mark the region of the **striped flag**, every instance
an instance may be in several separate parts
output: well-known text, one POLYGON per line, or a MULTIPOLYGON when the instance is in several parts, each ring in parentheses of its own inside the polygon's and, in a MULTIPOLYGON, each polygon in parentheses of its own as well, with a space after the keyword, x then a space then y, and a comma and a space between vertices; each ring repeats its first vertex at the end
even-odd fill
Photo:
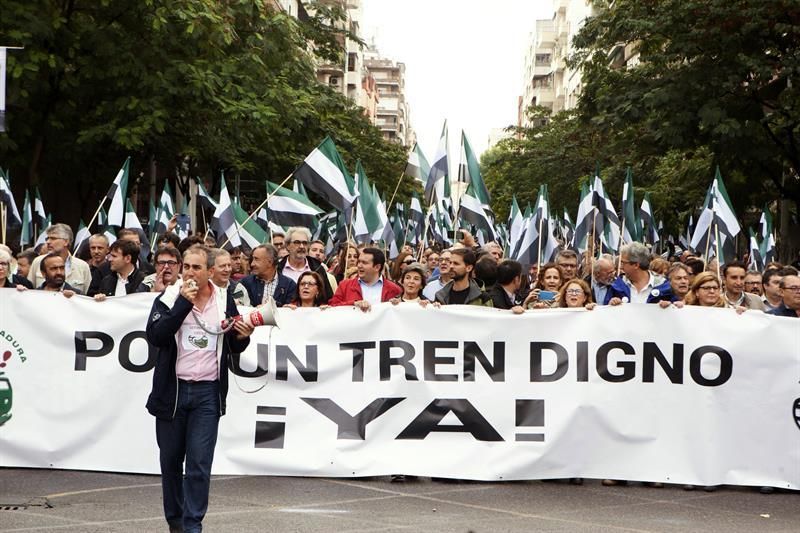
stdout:
POLYGON ((126 200, 129 172, 130 156, 125 161, 115 177, 106 197, 110 202, 108 210, 108 225, 119 227, 123 227, 126 214, 126 200))
POLYGON ((407 165, 404 174, 416 180, 424 186, 430 171, 430 164, 419 146, 416 142, 409 154, 407 165))
POLYGON ((141 245, 140 254, 140 260, 147 262, 147 253, 150 249, 150 241, 141 224, 129 197, 126 201, 126 210, 124 220, 124 228, 134 230, 139 237, 141 245))
POLYGON ((623 216, 622 241, 629 243, 641 240, 641 230, 634 198, 634 189, 632 179, 632 173, 630 168, 627 168, 626 179, 623 188, 622 208, 623 216))
POLYGON ((601 242, 604 243, 607 250, 615 253, 619 250, 620 238, 620 221, 609 197, 606 195, 602 181, 598 172, 594 180, 592 196, 592 204, 597 210, 596 223, 601 242))
POLYGON ((647 243, 654 244, 659 242, 660 238, 658 230, 655 220, 650 199, 649 193, 646 192, 639 211, 639 214, 643 231, 642 237, 647 243))
POLYGON ((760 250, 760 254, 763 260, 764 265, 775 260, 776 251, 775 247, 776 243, 773 228, 773 222, 771 212, 768 205, 765 205, 759 222, 761 239, 760 250))
POLYGON ((432 165, 425 184, 424 197, 427 205, 433 205, 436 201, 441 201, 449 197, 449 175, 448 152, 448 143, 447 122, 445 121, 443 127, 438 148, 432 165))
POLYGON ((342 159, 337 150, 333 141, 330 137, 326 137, 320 145, 316 148, 312 152, 297 169, 294 174, 295 178, 337 210, 347 211, 355 201, 357 197, 354 187, 353 179, 349 174, 342 159))
MULTIPOLYGON (((268 240, 268 235, 254 219, 248 219, 248 213, 241 208, 238 202, 234 202, 231 206, 232 211, 235 218, 234 229, 237 233, 241 243, 240 245, 233 244, 233 238, 228 244, 229 247, 239 246, 243 244, 252 249, 268 240)), ((221 197, 220 205, 223 202, 221 197)))
POLYGON ((481 174, 479 162, 472 149, 465 134, 462 129, 461 146, 461 158, 459 168, 458 181, 470 184, 472 187, 472 196, 478 200, 488 214, 493 218, 493 214, 490 208, 490 195, 481 174))
POLYGON ((303 194, 266 181, 266 189, 268 197, 266 216, 268 220, 283 226, 300 226, 312 229, 316 227, 317 217, 323 214, 322 210, 314 204, 303 194))
POLYGON ((221 186, 219 202, 213 216, 211 225, 217 237, 217 243, 220 247, 224 244, 226 248, 240 247, 242 244, 237 228, 237 221, 235 215, 234 207, 227 189, 223 174, 221 177, 221 186))
POLYGON ((35 189, 35 193, 33 207, 33 215, 32 219, 35 228, 39 230, 45 229, 49 227, 48 216, 44 208, 39 191, 38 186, 35 189))
POLYGON ((719 246, 729 242, 725 255, 729 255, 732 250, 733 239, 741 230, 725 187, 718 167, 717 166, 714 179, 707 192, 702 211, 698 219, 690 244, 693 249, 707 255, 716 254, 716 250, 711 250, 715 240, 716 230, 720 233, 719 246))
POLYGON ((356 201, 357 207, 353 224, 353 236, 358 243, 368 243, 373 239, 373 235, 379 228, 383 229, 382 221, 379 214, 380 206, 379 207, 380 198, 373 191, 373 187, 369 181, 359 159, 356 164, 355 179, 357 186, 358 197, 356 201))
POLYGON ((166 233, 169 222, 172 217, 175 213, 175 210, 170 186, 168 181, 165 181, 164 187, 161 194, 158 207, 158 213, 156 225, 156 232, 160 234, 166 233))
POLYGON ((590 241, 595 230, 595 218, 596 210, 592 204, 593 197, 590 186, 584 183, 581 188, 580 200, 579 202, 575 225, 575 230, 573 242, 574 246, 581 252, 585 251, 593 245, 590 241))
POLYGON ((517 247, 520 242, 520 238, 522 234, 525 223, 523 215, 520 209, 515 195, 512 195, 512 203, 509 216, 508 225, 509 230, 508 245, 509 250, 512 251, 517 247))
POLYGON ((748 269, 753 270, 760 271, 764 269, 765 262, 763 258, 761 250, 763 243, 760 246, 756 234, 751 227, 749 230, 749 260, 748 269))
POLYGON ((90 230, 85 225, 81 219, 79 222, 79 227, 78 231, 75 236, 74 240, 73 255, 81 256, 83 251, 85 251, 81 249, 88 246, 88 239, 90 238, 91 234, 90 230))
POLYGON ((22 220, 10 188, 10 184, 2 171, 0 169, 0 203, 6 206, 9 219, 10 220, 16 221, 16 224, 21 224, 22 220))
POLYGON ((29 192, 26 189, 23 207, 20 244, 23 246, 33 244, 34 240, 34 236, 32 214, 32 209, 29 192))
POLYGON ((490 216, 484 208, 472 183, 470 183, 461 199, 459 207, 459 214, 462 219, 475 226, 478 230, 483 232, 487 241, 495 240, 496 236, 493 223, 490 216))
POLYGON ((196 177, 195 179, 197 184, 198 190, 197 197, 202 207, 209 210, 213 212, 217 210, 217 202, 213 199, 204 186, 201 180, 196 177))

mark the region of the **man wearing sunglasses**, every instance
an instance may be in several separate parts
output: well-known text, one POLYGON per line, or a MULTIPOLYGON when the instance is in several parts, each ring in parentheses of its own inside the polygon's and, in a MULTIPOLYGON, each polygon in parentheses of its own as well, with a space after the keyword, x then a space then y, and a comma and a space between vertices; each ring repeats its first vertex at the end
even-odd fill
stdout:
POLYGON ((161 293, 169 286, 174 284, 180 277, 180 273, 182 266, 182 259, 179 252, 176 248, 168 246, 162 246, 156 251, 154 264, 156 272, 153 274, 146 276, 140 285, 137 292, 152 292, 161 293))
POLYGON ((311 233, 306 227, 290 227, 286 233, 285 243, 288 255, 279 260, 277 267, 278 272, 289 278, 296 283, 302 273, 309 271, 315 272, 322 278, 324 286, 320 288, 323 300, 327 301, 333 296, 334 292, 330 284, 327 273, 321 261, 309 254, 311 237, 311 233))

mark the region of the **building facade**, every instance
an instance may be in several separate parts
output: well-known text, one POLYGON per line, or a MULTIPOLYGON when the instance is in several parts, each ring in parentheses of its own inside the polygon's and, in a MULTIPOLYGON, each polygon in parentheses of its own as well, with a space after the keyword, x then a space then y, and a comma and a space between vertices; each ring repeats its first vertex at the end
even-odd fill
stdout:
POLYGON ((405 64, 381 57, 374 45, 365 52, 365 66, 375 81, 378 97, 375 125, 381 130, 385 139, 407 146, 411 144, 414 138, 410 125, 410 109, 405 94, 405 64))
POLYGON ((529 40, 529 46, 526 53, 524 83, 522 94, 518 102, 518 125, 522 127, 533 126, 526 110, 531 106, 536 105, 550 109, 553 113, 574 108, 578 102, 582 88, 581 71, 567 66, 566 59, 573 53, 572 40, 588 18, 594 15, 594 9, 590 0, 553 0, 553 18, 536 20, 534 29, 529 40))

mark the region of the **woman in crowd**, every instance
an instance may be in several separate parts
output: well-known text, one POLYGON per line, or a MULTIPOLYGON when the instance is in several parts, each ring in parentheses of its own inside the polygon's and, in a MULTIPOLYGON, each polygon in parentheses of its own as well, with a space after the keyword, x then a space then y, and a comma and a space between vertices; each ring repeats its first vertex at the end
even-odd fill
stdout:
POLYGON ((402 285, 402 277, 406 267, 411 264, 415 263, 415 259, 413 255, 406 252, 401 252, 393 262, 390 272, 390 277, 392 281, 402 285))
POLYGON ((359 252, 357 246, 352 243, 348 243, 341 248, 338 257, 338 262, 333 273, 339 283, 345 279, 349 279, 357 275, 357 264, 359 252))
POLYGON ((562 308, 584 308, 588 310, 594 309, 596 305, 593 301, 592 292, 589 286, 585 281, 578 279, 574 279, 567 282, 560 290, 556 302, 556 306, 562 308))
POLYGON ((6 250, 5 246, 0 249, 0 288, 19 288, 20 290, 32 287, 28 280, 19 276, 12 274, 12 270, 14 266, 12 254, 6 250))
POLYGON ((396 305, 402 302, 417 302, 424 307, 429 303, 427 299, 422 293, 424 287, 426 282, 425 269, 420 263, 412 262, 404 266, 400 281, 403 291, 402 295, 391 300, 392 304, 396 305))
POLYGON ((327 308, 326 302, 323 295, 323 281, 318 273, 312 271, 308 271, 301 274, 298 279, 296 293, 293 301, 286 306, 292 309, 300 307, 314 307, 327 308))
POLYGON ((722 294, 721 285, 718 278, 715 273, 707 271, 695 276, 690 289, 684 300, 686 305, 693 305, 707 307, 725 307, 726 304, 722 294))
POLYGON ((539 269, 537 282, 534 288, 523 303, 523 307, 528 308, 546 308, 555 307, 555 296, 547 293, 557 293, 560 289, 565 278, 563 269, 554 263, 548 263, 539 269), (543 291, 547 295, 546 298, 539 298, 543 291))

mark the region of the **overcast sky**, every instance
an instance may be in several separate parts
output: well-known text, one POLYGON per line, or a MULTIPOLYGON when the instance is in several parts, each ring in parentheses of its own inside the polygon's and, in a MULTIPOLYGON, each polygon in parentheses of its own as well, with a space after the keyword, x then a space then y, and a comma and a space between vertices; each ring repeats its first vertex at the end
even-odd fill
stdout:
POLYGON ((362 29, 367 39, 373 36, 381 55, 406 64, 406 95, 411 108, 411 125, 428 160, 434 157, 444 119, 448 121, 451 173, 457 164, 461 129, 465 130, 474 150, 479 154, 486 149, 490 129, 516 124, 517 114, 517 100, 522 91, 522 80, 528 36, 534 28, 536 18, 552 18, 552 0, 364 0, 362 29))

